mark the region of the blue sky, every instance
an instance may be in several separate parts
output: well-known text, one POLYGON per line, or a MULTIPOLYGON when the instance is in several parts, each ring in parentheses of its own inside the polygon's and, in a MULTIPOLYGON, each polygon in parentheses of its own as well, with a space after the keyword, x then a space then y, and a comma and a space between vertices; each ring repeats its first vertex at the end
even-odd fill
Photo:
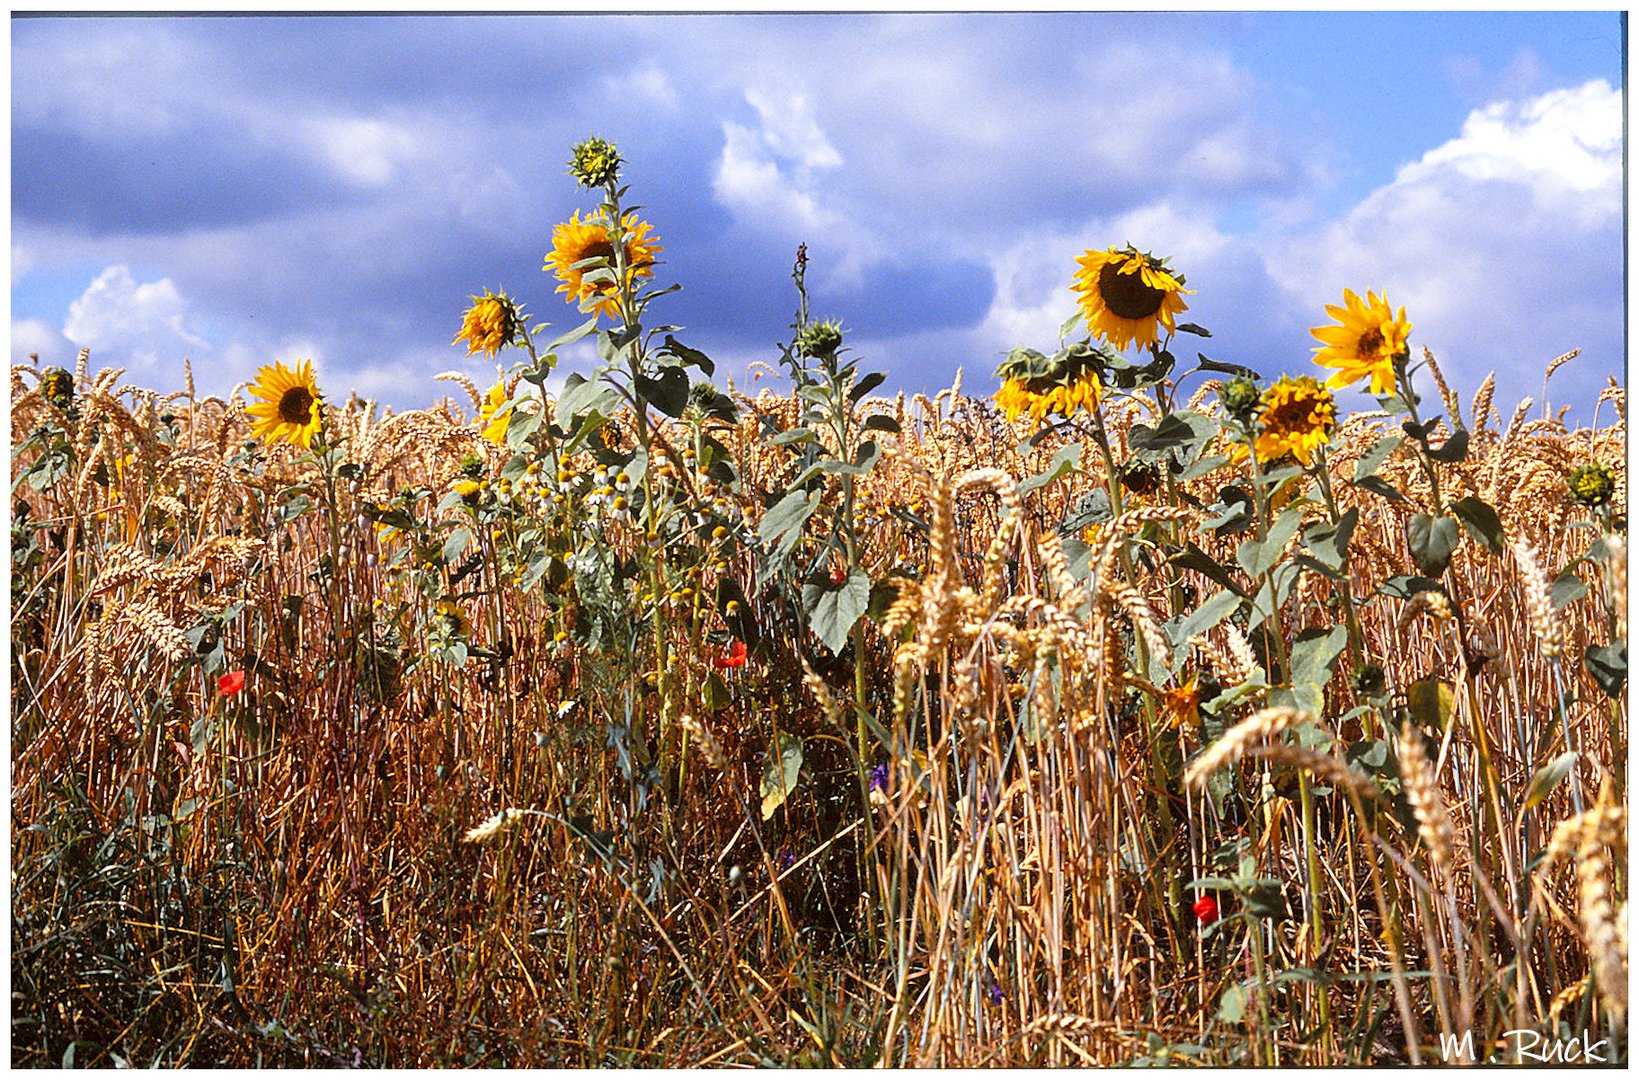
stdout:
POLYGON ((1002 353, 1016 344, 1050 349, 1075 302, 1067 288, 1081 250, 1128 243, 1171 256, 1194 290, 1189 317, 1214 331, 1206 353, 1275 374, 1308 370, 1313 327, 1347 287, 1385 291, 1464 391, 1496 368, 1501 411, 1541 389, 1544 364, 1575 346, 1584 354, 1555 376, 1550 397, 1585 419, 1607 375, 1624 373, 1622 15, 1608 13, 1239 13, 151 18, 12 20, 12 353, 66 363, 82 345, 138 383, 173 389, 189 356, 201 387, 223 393, 269 360, 312 356, 332 397, 351 389, 401 408, 428 404, 446 390, 434 373, 495 367, 449 344, 470 294, 501 286, 559 328, 577 321, 541 268, 553 225, 589 203, 563 171, 569 144, 593 132, 619 143, 636 198, 666 249, 660 277, 684 284, 662 313, 745 387, 748 364, 772 360, 795 306, 788 272, 798 242, 809 244, 815 314, 841 317, 867 366, 890 372, 889 390, 942 388, 964 366, 968 392, 982 391, 1002 353))

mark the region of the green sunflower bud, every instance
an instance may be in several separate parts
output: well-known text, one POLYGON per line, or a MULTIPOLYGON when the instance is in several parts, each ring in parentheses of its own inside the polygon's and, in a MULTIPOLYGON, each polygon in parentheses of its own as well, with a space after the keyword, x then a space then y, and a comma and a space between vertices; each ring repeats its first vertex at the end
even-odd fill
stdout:
POLYGON ((1236 420, 1247 421, 1259 409, 1261 402, 1261 392, 1254 380, 1244 377, 1238 377, 1230 382, 1219 391, 1219 398, 1227 414, 1236 420))
POLYGON ((568 167, 569 174, 584 188, 604 187, 615 182, 622 162, 613 144, 601 138, 594 136, 574 145, 568 167))
POLYGON ((843 332, 840 324, 834 321, 810 323, 804 327, 797 340, 797 350, 799 355, 807 357, 821 357, 834 355, 843 342, 843 332))
POLYGON ((1567 478, 1567 485, 1573 501, 1582 506, 1590 508, 1601 506, 1609 502, 1615 492, 1615 480, 1611 472, 1597 463, 1588 463, 1574 470, 1567 478))
POLYGON ((477 454, 469 453, 462 456, 458 466, 459 471, 462 476, 472 479, 476 479, 484 475, 487 470, 487 464, 484 458, 477 454))

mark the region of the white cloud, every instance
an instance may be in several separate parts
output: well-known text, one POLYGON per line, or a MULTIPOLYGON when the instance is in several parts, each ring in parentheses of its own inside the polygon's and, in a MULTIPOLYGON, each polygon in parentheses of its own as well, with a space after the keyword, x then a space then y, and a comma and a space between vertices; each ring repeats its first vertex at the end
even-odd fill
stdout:
POLYGON ((805 169, 834 168, 843 165, 843 159, 831 144, 814 117, 807 95, 797 92, 773 92, 750 88, 744 96, 759 114, 762 140, 771 153, 795 162, 805 169))
POLYGON ((211 344, 184 326, 188 306, 169 277, 138 285, 127 266, 114 264, 103 271, 78 299, 70 303, 62 334, 76 346, 89 347, 109 364, 151 372, 180 372, 183 356, 210 352, 211 344))
POLYGON ((760 123, 755 129, 729 120, 722 123, 723 145, 714 175, 713 191, 718 201, 754 230, 784 242, 804 240, 824 249, 822 286, 858 286, 866 265, 878 257, 878 242, 828 186, 825 179, 844 162, 816 120, 809 99, 801 93, 770 93, 753 88, 745 90, 745 99, 757 112, 760 123))
POLYGON ((77 352, 77 347, 71 343, 54 327, 44 320, 36 319, 13 320, 11 329, 13 361, 20 363, 31 354, 38 354, 41 364, 52 366, 66 366, 77 352))
POLYGON ((400 166, 410 158, 416 147, 416 141, 410 133, 397 125, 378 120, 346 117, 339 117, 312 119, 307 126, 308 137, 321 158, 346 180, 360 187, 375 188, 384 186, 394 180, 400 166))
POLYGON ((678 107, 679 99, 668 73, 651 63, 641 66, 622 76, 607 76, 603 82, 605 93, 614 100, 624 102, 635 100, 670 110, 678 107))

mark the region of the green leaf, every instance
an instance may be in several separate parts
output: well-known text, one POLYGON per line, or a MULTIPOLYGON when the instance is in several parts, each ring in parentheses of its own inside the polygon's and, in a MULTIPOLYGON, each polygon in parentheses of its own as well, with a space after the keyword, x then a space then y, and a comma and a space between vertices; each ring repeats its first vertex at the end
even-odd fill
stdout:
POLYGON ((1242 602, 1242 597, 1226 589, 1221 589, 1185 617, 1178 625, 1174 644, 1176 648, 1183 649, 1191 637, 1209 631, 1238 609, 1242 602))
POLYGON ((1407 502, 1406 498, 1395 488, 1379 476, 1369 476, 1356 482, 1356 486, 1364 490, 1368 491, 1395 502, 1407 502))
POLYGON ((577 327, 565 333, 546 346, 542 353, 553 353, 565 346, 579 340, 594 331, 598 324, 599 316, 595 313, 592 317, 577 327))
POLYGON ((1255 502, 1251 492, 1233 484, 1220 489, 1218 501, 1207 508, 1207 513, 1216 515, 1202 521, 1202 527, 1213 529, 1219 537, 1244 531, 1255 519, 1255 502))
POLYGON ((1617 701, 1621 699, 1626 669, 1625 639, 1619 639, 1611 644, 1589 647, 1584 656, 1584 665, 1589 674, 1606 694, 1617 701))
POLYGON ((1110 520, 1113 515, 1108 494, 1101 488, 1091 488, 1083 495, 1060 523, 1057 530, 1061 536, 1067 538, 1077 534, 1088 526, 1110 520))
POLYGON ((681 416, 687 404, 689 388, 689 379, 683 368, 674 366, 664 368, 656 379, 639 374, 635 380, 635 389, 640 398, 658 408, 667 415, 676 418, 681 416))
POLYGON ((708 710, 714 712, 726 707, 731 701, 729 689, 726 683, 719 674, 713 672, 708 677, 705 687, 705 703, 708 710))
POLYGON ((857 567, 850 570, 845 581, 830 589, 814 583, 805 584, 803 588, 803 604, 809 615, 809 626, 832 653, 840 653, 853 627, 859 618, 869 607, 871 587, 870 577, 857 567))
POLYGON ((1186 542, 1185 549, 1171 556, 1169 560, 1175 566, 1200 573, 1221 586, 1243 597, 1249 595, 1244 587, 1221 565, 1209 555, 1192 542, 1186 542))
POLYGON ((1342 568, 1350 540, 1359 520, 1359 508, 1355 507, 1344 513, 1335 525, 1329 522, 1318 523, 1306 531, 1304 543, 1311 553, 1329 569, 1338 570, 1342 568))
POLYGON ((1248 1002, 1248 996, 1244 987, 1237 982, 1226 988, 1220 998, 1217 1013, 1217 1019, 1227 1024, 1239 1024, 1244 1020, 1248 1002))
POLYGON ((1377 470, 1381 466, 1400 444, 1403 439, 1399 435, 1388 435, 1379 440, 1357 461, 1354 474, 1354 482, 1358 484, 1367 478, 1375 475, 1377 470))
POLYGON ((867 417, 864 422, 864 431, 882 431, 894 434, 901 434, 901 427, 898 421, 894 417, 878 413, 867 417))
POLYGON ((1018 486, 1018 493, 1023 495, 1065 475, 1078 472, 1082 448, 1080 443, 1070 443, 1054 454, 1047 469, 1037 475, 1021 481, 1018 486))
POLYGON ((874 389, 885 381, 886 375, 881 372, 870 372, 860 378, 848 394, 849 403, 856 403, 874 389))
POLYGON ((1378 592, 1391 598, 1407 600, 1418 592, 1429 591, 1444 592, 1439 583, 1430 578, 1417 575, 1395 575, 1384 581, 1378 588, 1378 592))
POLYGON ((1291 680, 1294 686, 1307 683, 1322 688, 1330 681, 1336 660, 1347 644, 1347 630, 1342 626, 1334 626, 1326 629, 1314 628, 1300 633, 1292 645, 1290 656, 1291 680))
POLYGON ((792 549, 800 538, 805 524, 819 506, 821 493, 817 491, 810 493, 799 488, 790 491, 766 511, 758 527, 758 538, 778 556, 782 557, 792 549))
POLYGON ((1415 721, 1425 728, 1443 731, 1449 722, 1454 704, 1454 691, 1452 685, 1433 677, 1419 680, 1407 687, 1406 693, 1408 710, 1415 721))
POLYGON ((1553 582, 1550 591, 1550 602, 1555 611, 1560 610, 1584 596, 1588 590, 1586 583, 1575 573, 1573 568, 1567 568, 1553 582))
POLYGON ((1468 496, 1453 503, 1450 508, 1452 512, 1473 537, 1494 554, 1501 554, 1504 549, 1504 529, 1497 512, 1488 504, 1476 496, 1468 496))
POLYGON ((809 428, 805 427, 799 427, 781 433, 765 440, 765 445, 784 445, 817 442, 819 437, 809 428))
POLYGON ((471 541, 471 535, 468 529, 455 529, 443 546, 443 558, 446 563, 454 564, 465 551, 471 541))
POLYGON ((795 789, 803 762, 803 752, 801 739, 776 728, 769 749, 760 787, 762 819, 767 821, 795 789))
POLYGON ((1566 751, 1539 769, 1533 774, 1521 807, 1522 813, 1533 808, 1542 802, 1567 777, 1580 756, 1575 751, 1566 751))
MULTIPOLYGON (((1129 434, 1128 444, 1131 449, 1139 450, 1162 451, 1185 445, 1198 437, 1195 428, 1184 418, 1185 414, 1168 414, 1154 429, 1142 424, 1135 424, 1129 434)), ((1211 421, 1205 417, 1198 417, 1210 425, 1211 421)))
POLYGON ((1408 547, 1420 571, 1432 577, 1437 577, 1445 571, 1460 540, 1460 530, 1457 520, 1447 516, 1433 517, 1425 513, 1418 513, 1412 517, 1407 526, 1408 547))
POLYGON ((671 334, 667 334, 664 339, 665 351, 676 357, 684 363, 698 368, 708 376, 714 375, 714 364, 704 353, 680 344, 671 334))
POLYGON ((1447 463, 1460 463, 1467 459, 1469 435, 1466 429, 1460 427, 1440 447, 1428 449, 1429 456, 1434 460, 1447 463))
POLYGON ((1264 541, 1250 540, 1241 544, 1237 552, 1237 560, 1253 581, 1258 581, 1280 560, 1286 544, 1296 533, 1302 522, 1302 510, 1296 506, 1287 508, 1271 527, 1264 541))

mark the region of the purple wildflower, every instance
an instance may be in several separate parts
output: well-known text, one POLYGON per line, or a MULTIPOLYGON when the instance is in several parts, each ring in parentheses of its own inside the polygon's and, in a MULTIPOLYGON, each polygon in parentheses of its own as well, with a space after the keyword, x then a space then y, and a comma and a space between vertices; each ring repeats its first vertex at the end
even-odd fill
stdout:
POLYGON ((872 771, 870 784, 872 789, 886 792, 888 787, 889 771, 886 763, 880 763, 872 771))

